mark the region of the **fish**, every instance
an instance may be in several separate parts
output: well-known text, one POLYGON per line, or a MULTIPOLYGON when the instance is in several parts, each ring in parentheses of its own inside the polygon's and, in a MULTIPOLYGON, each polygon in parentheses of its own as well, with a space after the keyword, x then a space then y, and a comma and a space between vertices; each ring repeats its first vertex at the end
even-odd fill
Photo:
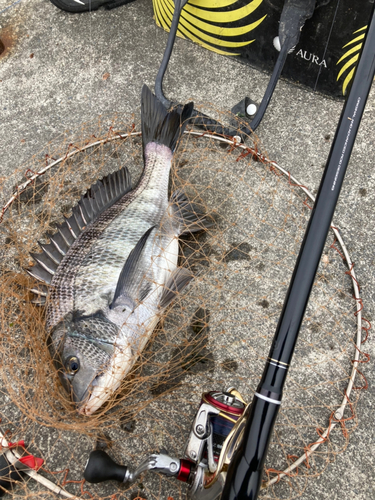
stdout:
POLYGON ((193 277, 191 270, 178 266, 179 250, 179 239, 182 235, 204 230, 211 225, 209 218, 179 190, 169 197, 168 187, 173 155, 193 109, 193 103, 186 104, 183 109, 168 111, 147 87, 143 86, 141 98, 141 121, 144 167, 138 183, 133 189, 129 172, 125 167, 97 181, 72 209, 72 215, 59 225, 55 234, 49 234, 49 243, 38 243, 43 252, 30 254, 36 263, 27 269, 27 273, 40 282, 31 290, 35 295, 34 302, 46 308, 47 345, 58 371, 62 383, 80 414, 92 415, 115 393, 144 349, 163 313, 177 295, 189 284, 193 277))

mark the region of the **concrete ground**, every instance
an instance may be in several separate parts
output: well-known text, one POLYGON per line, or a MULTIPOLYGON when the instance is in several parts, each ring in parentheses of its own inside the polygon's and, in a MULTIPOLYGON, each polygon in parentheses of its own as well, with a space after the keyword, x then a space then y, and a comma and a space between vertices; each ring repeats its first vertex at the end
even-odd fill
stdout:
MULTIPOLYGON (((70 15, 59 10, 47 0, 21 0, 8 9, 13 0, 0 0, 0 39, 4 40, 6 50, 0 60, 0 176, 7 176, 34 155, 51 139, 65 130, 79 130, 80 125, 104 113, 140 114, 140 89, 145 82, 152 88, 168 35, 154 24, 151 0, 140 0, 112 11, 100 11, 90 14, 70 15)), ((269 157, 291 172, 314 192, 318 187, 340 113, 342 104, 283 81, 279 84, 266 116, 257 132, 269 157)), ((375 134, 375 91, 373 87, 362 122, 335 217, 355 263, 358 280, 361 285, 365 318, 375 320, 375 257, 373 244, 375 237, 375 134)), ((163 89, 172 100, 183 102, 192 99, 197 103, 210 102, 218 109, 228 110, 249 92, 255 101, 259 101, 268 79, 267 75, 182 40, 177 39, 163 89)), ((372 361, 375 351, 372 332, 365 350, 373 357, 364 369, 370 387, 363 393, 357 408, 358 426, 351 438, 346 452, 340 455, 318 479, 309 481, 302 499, 375 499, 375 439, 374 426, 375 374, 372 361)))

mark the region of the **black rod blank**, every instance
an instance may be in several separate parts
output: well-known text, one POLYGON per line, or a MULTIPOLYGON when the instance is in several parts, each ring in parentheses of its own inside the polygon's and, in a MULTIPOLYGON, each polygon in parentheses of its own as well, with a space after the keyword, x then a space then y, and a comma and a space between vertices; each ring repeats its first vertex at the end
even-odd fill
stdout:
POLYGON ((342 112, 319 189, 294 270, 266 365, 260 383, 254 396, 243 439, 229 466, 226 481, 221 500, 256 500, 260 488, 264 464, 273 428, 281 402, 283 389, 301 325, 337 202, 358 129, 375 73, 375 14, 373 10, 351 88, 342 112))

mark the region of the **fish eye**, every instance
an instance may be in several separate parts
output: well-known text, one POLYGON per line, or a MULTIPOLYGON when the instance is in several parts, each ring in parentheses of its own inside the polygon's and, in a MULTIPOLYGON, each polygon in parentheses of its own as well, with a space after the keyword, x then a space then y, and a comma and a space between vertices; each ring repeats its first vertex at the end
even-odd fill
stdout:
POLYGON ((67 371, 70 375, 73 375, 78 372, 80 368, 80 364, 79 359, 75 356, 70 356, 65 362, 65 367, 67 371))

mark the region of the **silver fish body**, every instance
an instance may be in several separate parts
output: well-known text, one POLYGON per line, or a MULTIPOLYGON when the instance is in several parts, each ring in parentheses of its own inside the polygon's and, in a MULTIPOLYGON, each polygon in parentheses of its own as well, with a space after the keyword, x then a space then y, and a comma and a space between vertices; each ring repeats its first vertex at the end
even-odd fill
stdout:
POLYGON ((68 300, 61 301, 61 297, 56 297, 57 301, 50 301, 47 319, 49 328, 54 327, 59 320, 72 310, 78 310, 84 315, 92 314, 108 305, 108 298, 113 296, 119 275, 123 266, 131 251, 142 236, 152 226, 158 226, 168 206, 168 182, 172 156, 171 151, 165 146, 153 143, 149 143, 146 147, 144 172, 136 188, 126 193, 116 206, 105 212, 85 230, 85 238, 81 237, 62 264, 67 270, 59 277, 55 276, 52 285, 56 286, 58 282, 66 282, 66 274, 70 273, 74 265, 74 295, 68 300), (147 154, 148 149, 154 150, 154 154, 147 154), (119 214, 112 217, 111 211, 119 214), (80 252, 78 258, 76 249, 80 252))
POLYGON ((111 397, 131 368, 148 341, 162 313, 177 293, 187 285, 192 277, 190 272, 178 266, 178 239, 181 234, 204 229, 208 222, 187 200, 183 193, 177 192, 168 200, 168 184, 173 153, 185 122, 191 114, 192 104, 185 106, 181 114, 175 111, 168 113, 145 86, 142 92, 142 131, 145 163, 143 173, 137 186, 131 190, 129 174, 123 169, 97 182, 73 209, 73 215, 61 225, 49 244, 41 245, 43 254, 32 254, 37 264, 28 270, 30 274, 48 285, 42 290, 35 287, 34 292, 46 297, 47 327, 50 351, 59 369, 60 378, 83 414, 90 415, 111 397))

